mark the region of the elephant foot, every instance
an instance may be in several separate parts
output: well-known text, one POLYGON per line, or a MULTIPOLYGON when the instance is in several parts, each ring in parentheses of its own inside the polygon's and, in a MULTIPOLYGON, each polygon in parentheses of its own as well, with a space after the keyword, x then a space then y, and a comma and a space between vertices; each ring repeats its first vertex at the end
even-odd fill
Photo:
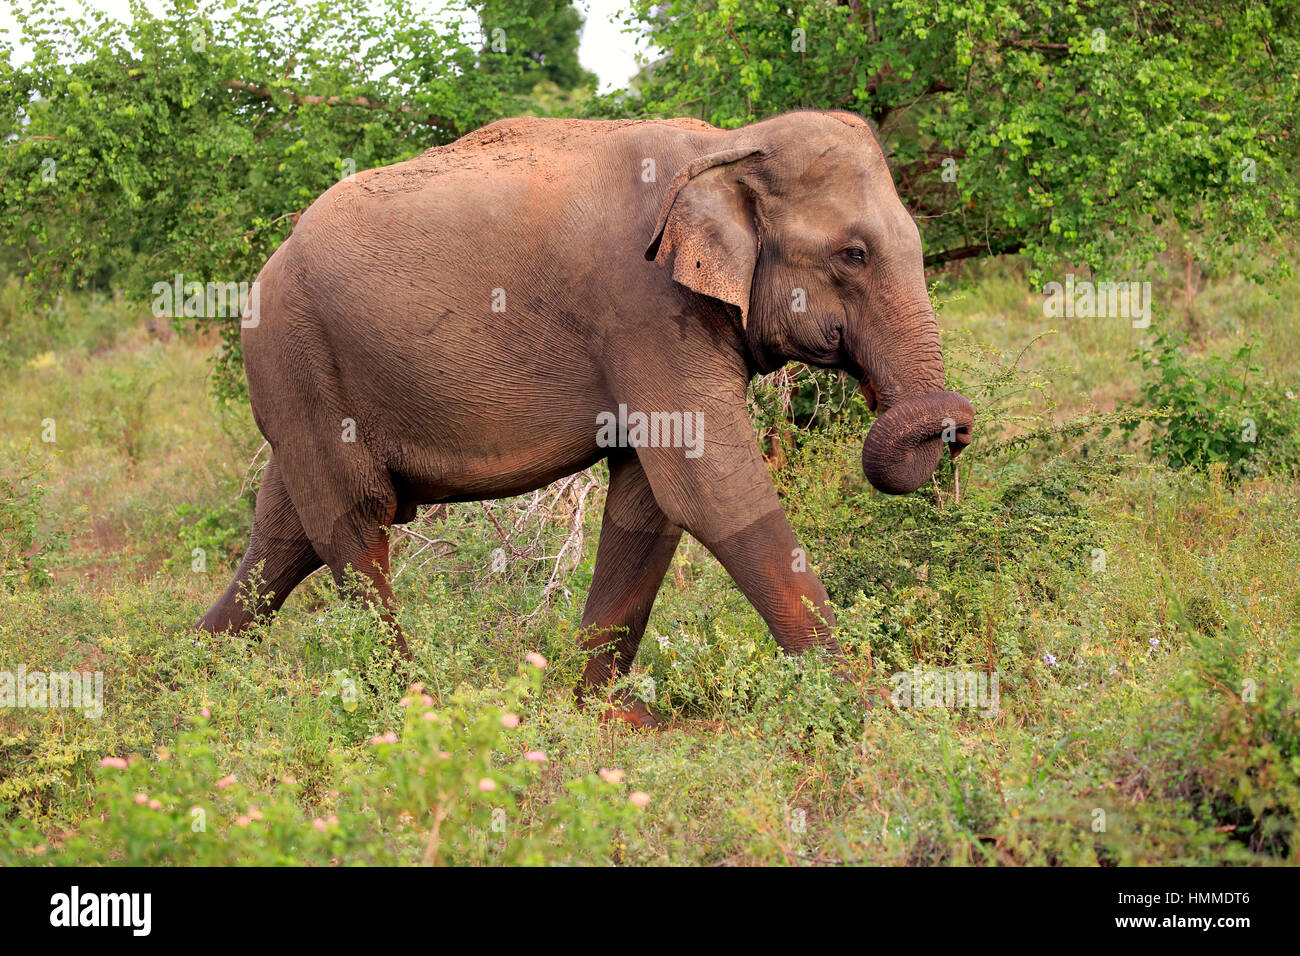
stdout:
POLYGON ((389 644, 404 661, 413 663, 415 659, 413 654, 407 642, 405 633, 395 623, 392 625, 393 631, 392 638, 389 644))
POLYGON ((599 718, 602 724, 618 720, 623 721, 638 729, 657 729, 660 725, 660 720, 646 704, 625 691, 615 693, 607 702, 598 702, 588 688, 580 686, 575 692, 580 707, 584 706, 589 699, 593 704, 605 703, 599 718))
POLYGON ((623 700, 617 700, 604 710, 601 716, 601 723, 608 723, 614 720, 623 720, 638 729, 657 729, 660 725, 659 719, 649 707, 639 700, 628 698, 623 700))

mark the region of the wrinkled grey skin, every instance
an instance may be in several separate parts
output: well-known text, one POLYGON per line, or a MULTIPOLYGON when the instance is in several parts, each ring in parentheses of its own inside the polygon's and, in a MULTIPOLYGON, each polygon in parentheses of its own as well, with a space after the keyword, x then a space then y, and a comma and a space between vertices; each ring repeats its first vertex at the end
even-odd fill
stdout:
MULTIPOLYGON (((585 686, 604 688, 629 667, 682 528, 711 549, 789 652, 820 644, 836 651, 825 590, 799 556, 746 412, 747 381, 793 360, 848 371, 881 413, 864 444, 864 473, 879 489, 902 494, 928 480, 947 441, 955 454, 969 441, 973 413, 965 399, 943 390, 944 372, 935 319, 925 288, 919 232, 897 197, 884 157, 866 123, 849 113, 797 112, 730 132, 697 121, 607 122, 529 119, 505 120, 402 164, 358 174, 330 189, 308 210, 260 274, 260 315, 242 339, 253 413, 274 452, 259 493, 250 548, 231 586, 200 623, 209 631, 244 628, 252 615, 236 598, 258 564, 265 584, 259 611, 277 609, 294 586, 324 562, 340 580, 349 565, 371 580, 392 619, 386 526, 410 520, 422 503, 489 499, 521 494, 608 458, 611 477, 594 578, 583 620, 592 653, 585 686), (695 413, 702 442, 698 458, 672 447, 606 448, 597 443, 599 413, 631 410, 695 413), (344 441, 346 420, 355 421, 355 441, 344 441)), ((620 694, 610 712, 640 724, 654 721, 644 706, 620 694)))

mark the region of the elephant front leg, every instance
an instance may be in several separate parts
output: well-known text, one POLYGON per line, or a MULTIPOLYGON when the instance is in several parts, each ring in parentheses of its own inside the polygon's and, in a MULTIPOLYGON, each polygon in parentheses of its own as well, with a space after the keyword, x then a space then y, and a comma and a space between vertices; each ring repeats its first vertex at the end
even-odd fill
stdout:
POLYGON ((746 521, 741 529, 722 535, 713 535, 706 521, 698 534, 692 531, 716 557, 766 622, 779 646, 788 653, 800 653, 812 647, 822 647, 837 656, 841 649, 832 632, 835 621, 824 586, 810 568, 807 554, 799 545, 782 510, 777 509, 746 521))
POLYGON ((638 453, 660 508, 674 523, 686 529, 714 554, 768 625, 781 649, 794 654, 819 645, 838 657, 841 649, 832 632, 834 621, 827 594, 788 524, 742 403, 734 407, 713 406, 702 413, 703 442, 693 457, 676 448, 641 448, 638 453))
MULTIPOLYGON (((672 524, 658 506, 644 471, 634 454, 623 453, 610 459, 611 475, 593 578, 582 621, 585 648, 590 652, 578 698, 590 697, 603 698, 620 676, 627 674, 641 641, 653 603, 681 536, 681 529, 672 524)), ((639 726, 654 726, 657 722, 651 710, 625 690, 612 691, 612 703, 602 718, 620 718, 639 726)))

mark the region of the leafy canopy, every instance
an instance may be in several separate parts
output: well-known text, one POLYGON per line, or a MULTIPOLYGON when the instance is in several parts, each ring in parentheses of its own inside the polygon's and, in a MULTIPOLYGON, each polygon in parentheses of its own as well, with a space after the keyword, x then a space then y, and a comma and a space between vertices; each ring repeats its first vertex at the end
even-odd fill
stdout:
POLYGON ((1116 269, 1144 266, 1180 229, 1197 233, 1209 259, 1240 257, 1247 272, 1257 269, 1251 256, 1275 250, 1294 234, 1300 192, 1294 124, 1300 80, 1300 9, 1286 0, 1155 4, 1142 0, 979 0, 893 0, 835 3, 818 0, 634 0, 630 23, 665 53, 637 82, 641 99, 613 99, 605 108, 649 115, 695 115, 723 127, 737 127, 792 108, 848 108, 875 119, 892 154, 900 194, 921 224, 931 263, 1024 249, 1040 269, 1063 262, 1116 269))
MULTIPOLYGON (((299 213, 334 182, 359 170, 396 162, 531 105, 518 94, 542 80, 560 86, 586 81, 575 54, 581 20, 567 3, 544 0, 521 4, 494 3, 482 12, 454 0, 433 15, 414 0, 330 0, 261 0, 257 2, 170 0, 159 16, 135 0, 127 23, 93 10, 66 16, 54 0, 37 0, 14 14, 34 55, 16 66, 12 48, 0 47, 0 121, 6 124, 0 167, 0 228, 10 245, 9 266, 46 294, 70 287, 112 287, 146 302, 154 285, 179 273, 201 282, 248 282, 291 229, 299 213)), ((237 380, 237 321, 222 322, 230 382, 237 380)))

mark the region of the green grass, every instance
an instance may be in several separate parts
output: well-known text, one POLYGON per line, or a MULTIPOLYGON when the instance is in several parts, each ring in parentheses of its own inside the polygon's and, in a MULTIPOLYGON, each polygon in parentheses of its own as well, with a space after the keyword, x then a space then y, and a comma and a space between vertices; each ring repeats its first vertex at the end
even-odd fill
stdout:
MULTIPOLYGON (((761 621, 705 549, 686 539, 664 584, 630 686, 652 696, 666 728, 649 734, 602 724, 572 701, 581 670, 577 627, 592 570, 603 486, 588 506, 583 554, 546 601, 553 556, 569 530, 561 519, 525 522, 515 544, 530 555, 492 572, 497 527, 479 504, 456 505, 414 529, 439 545, 400 535, 394 553, 401 621, 417 657, 413 669, 391 659, 371 611, 340 599, 327 575, 313 576, 252 639, 208 639, 188 630, 228 581, 250 523, 249 465, 261 445, 245 409, 216 410, 205 380, 213 342, 158 335, 110 303, 79 305, 0 374, 0 475, 13 491, 0 541, 20 541, 0 590, 0 669, 103 671, 105 709, 98 721, 67 710, 0 708, 0 863, 355 863, 988 864, 1293 863, 1300 859, 1300 633, 1300 484, 1284 475, 1235 482, 1221 472, 1173 471, 1091 431, 1076 435, 1059 424, 1137 397, 1141 370, 1127 359, 1141 335, 1121 320, 1071 324, 1029 349, 1016 373, 1009 360, 1050 326, 1016 274, 999 267, 963 280, 943 319, 959 385, 976 394, 985 449, 1035 427, 1043 440, 963 457, 959 499, 947 469, 935 487, 900 500, 874 495, 860 479, 860 435, 837 427, 803 435, 777 479, 793 524, 839 609, 839 631, 859 687, 845 688, 821 658, 783 659, 761 621), (890 706, 891 675, 914 667, 998 670, 999 712, 890 706), (41 442, 43 420, 54 419, 57 441, 41 442), (544 671, 524 663, 533 651, 549 661, 544 671)), ((1204 348, 1234 342, 1238 326, 1265 337, 1267 375, 1295 382, 1300 309, 1226 281, 1197 299, 1204 348)), ((505 526, 513 502, 490 506, 505 526)))
MULTIPOLYGON (((951 299, 942 309, 947 328, 967 331, 976 341, 1006 350, 1018 350, 1034 340, 1028 356, 1033 366, 1054 371, 1052 396, 1065 416, 1096 408, 1107 412, 1138 395, 1139 369, 1126 361, 1131 353, 1151 338, 1151 329, 1133 329, 1130 320, 1103 318, 1046 318, 1043 311, 1043 296, 1030 289, 1022 272, 1007 263, 973 265, 968 274, 958 273, 940 283, 940 300, 951 299)), ((1202 348, 1222 350, 1238 347, 1251 334, 1261 335, 1260 357, 1266 381, 1297 381, 1297 358, 1300 354, 1300 323, 1294 319, 1296 297, 1300 295, 1299 276, 1275 288, 1231 277, 1208 284, 1194 298, 1195 339, 1202 348)), ((1162 281, 1153 273, 1154 323, 1183 327, 1186 323, 1185 299, 1181 285, 1162 281)))

